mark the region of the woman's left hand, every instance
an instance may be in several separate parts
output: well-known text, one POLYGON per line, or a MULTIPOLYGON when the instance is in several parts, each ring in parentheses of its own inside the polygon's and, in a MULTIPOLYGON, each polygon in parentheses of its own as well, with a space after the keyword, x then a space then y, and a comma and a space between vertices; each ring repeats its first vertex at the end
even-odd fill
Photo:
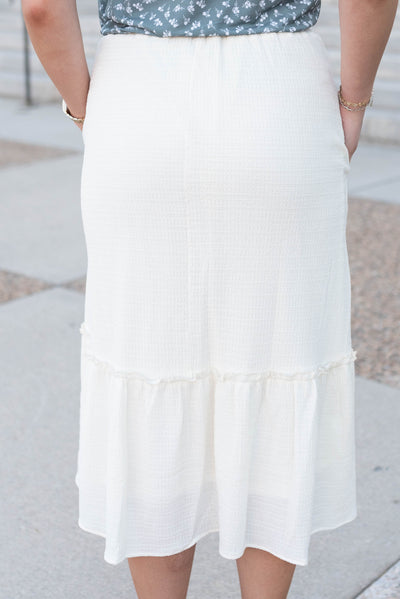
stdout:
POLYGON ((355 111, 349 111, 340 104, 339 104, 345 138, 345 144, 349 153, 349 161, 351 159, 358 146, 365 110, 355 111))

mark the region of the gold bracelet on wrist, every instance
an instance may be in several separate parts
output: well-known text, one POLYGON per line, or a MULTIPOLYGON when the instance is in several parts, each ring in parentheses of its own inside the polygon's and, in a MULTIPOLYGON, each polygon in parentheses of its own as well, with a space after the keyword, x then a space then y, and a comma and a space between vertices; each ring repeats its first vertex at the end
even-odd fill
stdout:
POLYGON ((355 103, 345 100, 342 95, 341 91, 342 86, 340 85, 338 92, 339 103, 347 109, 347 110, 354 111, 364 110, 368 106, 372 106, 373 100, 374 89, 372 89, 371 95, 369 99, 365 101, 355 103))
POLYGON ((76 122, 83 123, 85 118, 85 116, 81 117, 76 117, 71 114, 68 108, 64 99, 62 99, 62 109, 64 113, 67 116, 71 119, 76 122))

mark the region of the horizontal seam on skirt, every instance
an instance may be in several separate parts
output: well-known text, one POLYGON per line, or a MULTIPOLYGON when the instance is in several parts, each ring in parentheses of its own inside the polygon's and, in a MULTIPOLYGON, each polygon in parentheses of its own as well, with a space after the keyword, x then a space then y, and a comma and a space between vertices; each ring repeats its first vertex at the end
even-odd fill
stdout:
MULTIPOLYGON (((208 371, 196 373, 193 377, 187 377, 181 376, 152 379, 135 372, 117 370, 114 366, 107 362, 99 359, 89 352, 82 351, 82 355, 89 359, 105 371, 108 371, 115 376, 123 378, 134 378, 152 384, 180 382, 193 382, 197 380, 209 377, 213 377, 220 382, 229 379, 247 381, 255 381, 267 379, 280 379, 289 381, 294 380, 308 380, 316 378, 340 366, 354 362, 357 358, 357 350, 351 349, 350 353, 343 356, 338 359, 327 362, 318 366, 313 370, 288 374, 275 371, 266 371, 258 373, 233 373, 227 372, 223 373, 214 368, 208 371)), ((88 333, 83 323, 80 328, 81 335, 88 333)))

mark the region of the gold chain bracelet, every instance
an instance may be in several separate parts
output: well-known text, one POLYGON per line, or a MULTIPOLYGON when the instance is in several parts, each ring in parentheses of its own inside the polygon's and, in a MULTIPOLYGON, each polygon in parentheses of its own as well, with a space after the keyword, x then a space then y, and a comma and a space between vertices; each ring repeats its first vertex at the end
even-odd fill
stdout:
POLYGON ((338 95, 339 103, 347 109, 347 110, 354 111, 364 110, 368 105, 372 107, 373 101, 373 99, 374 89, 372 89, 371 95, 369 99, 365 101, 356 103, 347 101, 343 98, 341 91, 341 84, 338 91, 338 95))

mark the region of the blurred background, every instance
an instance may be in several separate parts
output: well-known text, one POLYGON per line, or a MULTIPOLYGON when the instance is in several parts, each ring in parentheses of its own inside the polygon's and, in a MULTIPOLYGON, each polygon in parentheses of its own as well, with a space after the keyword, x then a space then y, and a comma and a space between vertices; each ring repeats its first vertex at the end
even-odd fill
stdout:
MULTIPOLYGON (((1 491, 0 598, 78 599, 86 597, 126 599, 136 597, 126 563, 113 567, 103 561, 103 540, 80 530, 77 525, 77 491, 74 481, 78 441, 80 324, 83 319, 86 255, 80 212, 80 176, 84 149, 79 128, 62 114, 60 94, 45 72, 29 41, 18 0, 0 0, 0 409, 1 491)), ((400 599, 400 106, 400 9, 375 80, 374 105, 366 110, 360 144, 352 158, 349 180, 347 241, 352 282, 352 346, 357 350, 356 373, 356 411, 359 518, 336 530, 312 535, 309 567, 297 567, 289 597, 313 599, 400 599)), ((218 534, 212 534, 198 542, 188 599, 240 599, 235 562, 218 557, 218 534)), ((337 1, 324 0, 316 27, 328 48, 334 75, 339 86, 340 37, 337 1)), ((96 0, 77 0, 88 66, 91 71, 100 31, 96 0)))

